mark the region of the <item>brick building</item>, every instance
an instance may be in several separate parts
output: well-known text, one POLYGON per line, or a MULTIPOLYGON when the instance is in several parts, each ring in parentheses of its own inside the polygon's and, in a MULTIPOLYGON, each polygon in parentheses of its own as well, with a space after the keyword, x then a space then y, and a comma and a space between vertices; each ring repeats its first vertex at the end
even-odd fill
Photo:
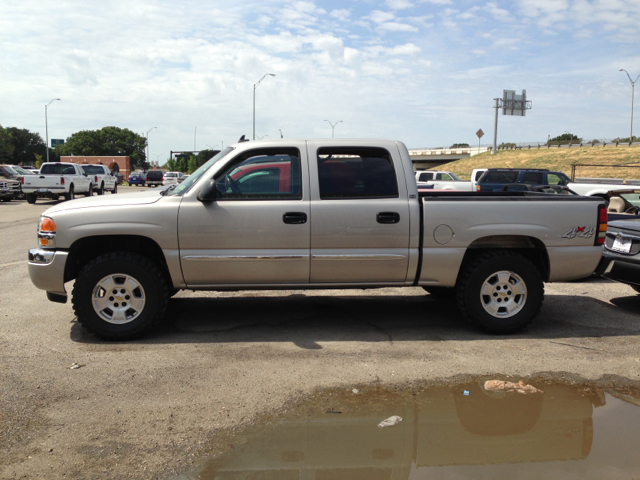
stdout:
POLYGON ((113 173, 114 169, 114 164, 118 166, 117 170, 126 180, 131 172, 130 160, 130 156, 61 156, 59 161, 80 164, 101 164, 107 166, 113 173))

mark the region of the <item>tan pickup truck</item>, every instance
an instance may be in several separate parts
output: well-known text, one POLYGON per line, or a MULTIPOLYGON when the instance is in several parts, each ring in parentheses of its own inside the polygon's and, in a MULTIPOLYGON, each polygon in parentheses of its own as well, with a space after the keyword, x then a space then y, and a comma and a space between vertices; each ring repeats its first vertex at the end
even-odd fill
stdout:
POLYGON ((238 143, 221 151, 181 184, 158 190, 122 195, 96 197, 65 202, 44 212, 38 228, 39 247, 29 251, 29 271, 33 284, 46 291, 50 300, 64 303, 67 299, 65 283, 76 279, 71 300, 79 321, 86 329, 105 339, 126 339, 139 336, 163 316, 169 297, 180 289, 220 290, 407 287, 419 285, 434 295, 454 295, 464 316, 482 329, 495 333, 510 333, 527 325, 538 313, 542 305, 545 282, 579 279, 591 275, 601 259, 607 214, 602 199, 526 192, 485 193, 432 191, 418 193, 411 161, 404 143, 386 140, 324 140, 280 140, 238 143))

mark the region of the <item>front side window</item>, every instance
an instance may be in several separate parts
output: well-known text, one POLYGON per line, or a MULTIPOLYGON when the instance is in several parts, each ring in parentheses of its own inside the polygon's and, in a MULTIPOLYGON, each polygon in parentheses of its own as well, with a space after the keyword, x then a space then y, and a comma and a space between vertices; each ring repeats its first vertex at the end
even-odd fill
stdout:
POLYGON ((385 198, 395 198, 399 196, 396 176, 391 157, 387 150, 380 148, 352 147, 326 147, 318 149, 318 173, 320 192, 320 198, 324 200, 347 199, 385 198))
POLYGON ((547 184, 552 185, 558 185, 565 186, 569 183, 567 179, 560 175, 556 174, 551 174, 551 173, 547 175, 547 184))
POLYGON ((437 176, 436 180, 449 181, 453 180, 452 179, 451 176, 445 173, 438 173, 437 176))
POLYGON ((302 200, 302 180, 300 154, 297 148, 273 148, 268 149, 253 150, 242 154, 234 161, 232 165, 216 176, 216 186, 218 193, 218 200, 302 200))

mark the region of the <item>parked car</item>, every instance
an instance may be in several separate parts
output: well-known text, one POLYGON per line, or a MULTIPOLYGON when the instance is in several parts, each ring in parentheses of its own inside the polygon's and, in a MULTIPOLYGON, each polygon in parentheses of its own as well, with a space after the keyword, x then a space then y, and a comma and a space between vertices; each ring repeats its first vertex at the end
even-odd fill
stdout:
POLYGON ((14 192, 15 188, 19 188, 14 184, 19 183, 12 180, 11 181, 7 181, 1 178, 0 179, 0 200, 4 202, 9 202, 14 199, 15 194, 14 192))
POLYGON ((93 177, 93 184, 95 192, 99 195, 103 195, 105 191, 109 191, 113 194, 117 193, 117 180, 114 173, 113 173, 104 165, 100 164, 92 165, 82 165, 83 170, 91 177, 93 177))
POLYGON ((640 189, 628 189, 630 190, 612 191, 607 193, 606 198, 608 202, 608 216, 610 221, 640 219, 640 189))
POLYGON ((163 186, 163 178, 164 172, 160 170, 149 170, 146 175, 146 182, 145 180, 146 185, 150 187, 155 186, 163 186))
POLYGON ((9 201, 12 199, 21 200, 25 198, 24 192, 22 190, 21 186, 23 174, 18 171, 18 167, 11 165, 0 165, 0 179, 4 180, 12 193, 11 198, 5 197, 5 201, 9 201))
POLYGON ((129 175, 128 180, 129 185, 136 185, 145 186, 146 176, 146 174, 142 172, 134 172, 129 175))
POLYGON ((66 282, 76 280, 71 300, 79 322, 86 330, 108 340, 139 337, 163 317, 170 295, 179 289, 212 290, 319 288, 367 288, 421 286, 434 295, 453 291, 462 315, 484 331, 505 334, 525 328, 539 313, 544 297, 544 282, 566 281, 591 276, 600 262, 607 219, 604 200, 579 196, 520 192, 418 192, 409 152, 402 142, 386 140, 277 140, 255 142, 245 141, 225 148, 181 184, 150 192, 131 193, 115 200, 113 195, 79 200, 71 204, 59 204, 43 213, 38 231, 39 247, 29 251, 28 273, 35 286, 46 291, 50 301, 67 302, 66 282), (114 247, 115 238, 128 237, 114 247))
POLYGON ((640 219, 631 220, 616 220, 608 224, 602 260, 596 272, 605 278, 629 285, 640 294, 640 219))
POLYGON ((177 179, 182 179, 180 178, 184 177, 184 173, 180 172, 166 172, 163 177, 163 181, 162 182, 163 186, 173 185, 174 184, 180 183, 182 182, 177 179))
POLYGON ((432 185, 435 190, 473 191, 476 191, 477 183, 478 179, 482 176, 487 169, 473 169, 470 181, 464 181, 458 177, 455 173, 446 171, 420 171, 416 172, 416 179, 419 188, 432 185))
POLYGON ((26 195, 27 202, 31 204, 36 203, 37 198, 45 197, 57 200, 60 196, 64 196, 66 200, 73 200, 78 192, 87 196, 93 196, 94 177, 89 177, 82 167, 74 163, 56 162, 49 162, 43 164, 38 175, 26 176, 22 176, 22 189, 26 195))
POLYGON ((179 177, 178 176, 177 183, 181 183, 189 177, 191 175, 185 174, 183 176, 179 177))
POLYGON ((477 190, 484 192, 501 191, 505 185, 512 184, 524 184, 533 186, 540 185, 554 185, 565 186, 579 195, 600 197, 606 199, 608 192, 628 189, 628 185, 617 184, 573 182, 565 173, 557 171, 550 171, 546 169, 521 169, 493 168, 487 170, 478 181, 477 190))

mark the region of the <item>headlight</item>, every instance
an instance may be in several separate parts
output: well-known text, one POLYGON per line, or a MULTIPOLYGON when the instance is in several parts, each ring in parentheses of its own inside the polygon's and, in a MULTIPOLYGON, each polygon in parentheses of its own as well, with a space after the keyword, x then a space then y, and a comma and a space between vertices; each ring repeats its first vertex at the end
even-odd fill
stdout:
POLYGON ((48 217, 42 216, 40 220, 38 227, 38 242, 41 247, 51 248, 55 248, 56 225, 54 220, 48 217))

